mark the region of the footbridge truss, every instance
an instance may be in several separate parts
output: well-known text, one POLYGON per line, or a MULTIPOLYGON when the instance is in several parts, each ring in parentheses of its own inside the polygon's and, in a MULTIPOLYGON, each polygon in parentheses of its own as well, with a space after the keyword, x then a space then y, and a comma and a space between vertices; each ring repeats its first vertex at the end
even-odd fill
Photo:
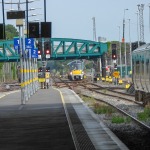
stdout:
MULTIPOLYGON (((50 58, 47 59, 50 60, 54 60, 73 59, 87 59, 100 58, 106 51, 107 53, 107 44, 105 43, 97 42, 93 41, 76 39, 62 38, 52 38, 48 41, 50 41, 51 49, 51 53, 50 58)), ((14 50, 14 41, 12 40, 7 40, 5 41, 0 41, 0 62, 12 62, 19 61, 20 59, 19 53, 14 50)), ((41 40, 44 42, 44 39, 41 40)))

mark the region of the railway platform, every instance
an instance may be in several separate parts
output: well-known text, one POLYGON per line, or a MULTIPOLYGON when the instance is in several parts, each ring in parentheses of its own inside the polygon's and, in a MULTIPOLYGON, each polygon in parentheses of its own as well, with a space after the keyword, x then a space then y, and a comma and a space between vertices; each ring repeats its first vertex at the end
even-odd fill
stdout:
POLYGON ((6 93, 0 93, 0 149, 5 150, 62 150, 84 150, 103 150, 107 149, 112 150, 116 149, 119 150, 127 150, 128 148, 108 129, 84 103, 74 92, 66 88, 56 89, 51 87, 48 89, 40 89, 29 99, 25 105, 21 105, 21 94, 20 90, 14 92, 6 93))

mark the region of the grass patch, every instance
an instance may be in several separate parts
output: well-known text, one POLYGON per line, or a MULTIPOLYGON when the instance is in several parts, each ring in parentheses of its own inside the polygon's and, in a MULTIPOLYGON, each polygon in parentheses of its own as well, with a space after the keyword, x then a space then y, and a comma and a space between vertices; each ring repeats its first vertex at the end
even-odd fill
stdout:
POLYGON ((130 123, 131 122, 131 118, 130 117, 126 117, 126 123, 130 123))
POLYGON ((113 116, 112 119, 112 121, 110 122, 119 124, 121 123, 124 123, 125 121, 123 117, 119 116, 113 116))
POLYGON ((97 114, 111 114, 115 112, 115 111, 116 110, 111 107, 107 105, 98 103, 94 103, 93 105, 94 109, 94 112, 97 114))
POLYGON ((131 122, 131 118, 129 117, 125 117, 117 115, 115 116, 111 114, 116 113, 116 110, 112 107, 106 104, 98 102, 92 97, 88 97, 81 95, 80 94, 81 99, 85 102, 89 104, 88 105, 92 106, 93 111, 95 112, 93 113, 100 114, 107 114, 105 115, 111 116, 111 122, 114 123, 120 124, 121 123, 129 123, 131 122))
POLYGON ((80 96, 83 101, 87 102, 91 101, 94 102, 96 100, 92 97, 88 97, 81 95, 83 96, 80 96))
POLYGON ((141 112, 137 114, 138 119, 141 121, 145 121, 150 120, 150 108, 148 108, 150 107, 146 108, 145 107, 144 112, 141 112))
POLYGON ((114 123, 118 124, 123 123, 130 123, 131 122, 131 118, 129 117, 117 116, 113 116, 111 122, 114 123))
POLYGON ((88 103, 88 106, 93 106, 93 104, 95 101, 96 100, 92 97, 88 97, 81 95, 80 94, 81 99, 86 103, 88 103))

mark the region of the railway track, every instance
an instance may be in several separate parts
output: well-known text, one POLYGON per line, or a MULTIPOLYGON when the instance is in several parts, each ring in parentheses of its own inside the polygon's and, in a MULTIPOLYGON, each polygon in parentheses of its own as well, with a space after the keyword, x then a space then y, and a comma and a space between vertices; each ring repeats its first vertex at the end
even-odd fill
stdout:
POLYGON ((135 99, 134 95, 129 94, 124 92, 116 91, 117 88, 117 90, 121 88, 117 87, 119 88, 114 87, 113 89, 113 87, 109 88, 110 87, 104 87, 100 85, 98 85, 91 83, 91 84, 89 83, 85 85, 86 84, 83 84, 79 85, 82 86, 90 91, 91 91, 104 95, 110 96, 116 98, 114 97, 118 98, 123 99, 127 101, 130 101, 139 105, 143 106, 143 103, 135 101, 135 99))
MULTIPOLYGON (((95 100, 100 101, 101 101, 110 105, 116 109, 120 112, 129 117, 139 125, 143 128, 150 131, 150 127, 148 123, 147 125, 147 122, 143 122, 137 119, 137 113, 144 111, 144 107, 143 107, 142 103, 136 102, 133 95, 130 95, 126 93, 115 91, 111 89, 114 87, 108 88, 110 87, 105 87, 91 83, 75 82, 77 83, 70 83, 73 85, 69 85, 69 88, 74 90, 79 94, 81 94, 88 97, 93 97, 95 100), (71 87, 75 87, 73 88, 71 87), (76 87, 76 90, 75 88, 76 87)), ((64 82, 65 81, 61 80, 61 84, 66 84, 67 87, 67 84, 62 82, 64 82)))
POLYGON ((19 83, 15 81, 13 82, 5 82, 0 84, 0 92, 7 92, 16 90, 20 89, 20 83, 19 83))

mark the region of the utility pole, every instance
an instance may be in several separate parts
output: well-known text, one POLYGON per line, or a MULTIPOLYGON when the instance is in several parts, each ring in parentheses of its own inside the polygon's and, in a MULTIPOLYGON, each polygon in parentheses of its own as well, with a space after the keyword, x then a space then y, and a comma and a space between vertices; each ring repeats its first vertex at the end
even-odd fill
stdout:
POLYGON ((144 4, 139 5, 141 4, 136 5, 138 6, 139 14, 139 18, 140 32, 140 42, 144 42, 144 21, 143 16, 144 4))
POLYGON ((44 0, 44 20, 46 23, 46 0, 44 0))
POLYGON ((126 53, 126 48, 125 35, 125 14, 126 10, 127 10, 129 9, 124 9, 123 23, 123 33, 122 42, 124 43, 125 53, 125 78, 127 78, 127 60, 126 55, 127 51, 126 53))
MULTIPOLYGON (((3 19, 3 38, 6 39, 5 28, 5 19, 4 6, 4 0, 2 0, 2 7, 3 19)), ((4 45, 3 44, 3 46, 4 46, 4 45)))
POLYGON ((120 35, 120 26, 118 26, 119 30, 119 46, 120 54, 119 52, 120 56, 120 76, 122 79, 122 55, 121 48, 120 35))
POLYGON ((132 52, 131 47, 131 41, 130 28, 130 19, 128 19, 129 21, 129 36, 130 48, 130 65, 131 69, 130 69, 132 73, 132 57, 131 52, 132 54, 131 50, 132 52))
POLYGON ((97 41, 96 34, 96 28, 95 17, 92 18, 93 22, 93 40, 96 41, 97 41))

